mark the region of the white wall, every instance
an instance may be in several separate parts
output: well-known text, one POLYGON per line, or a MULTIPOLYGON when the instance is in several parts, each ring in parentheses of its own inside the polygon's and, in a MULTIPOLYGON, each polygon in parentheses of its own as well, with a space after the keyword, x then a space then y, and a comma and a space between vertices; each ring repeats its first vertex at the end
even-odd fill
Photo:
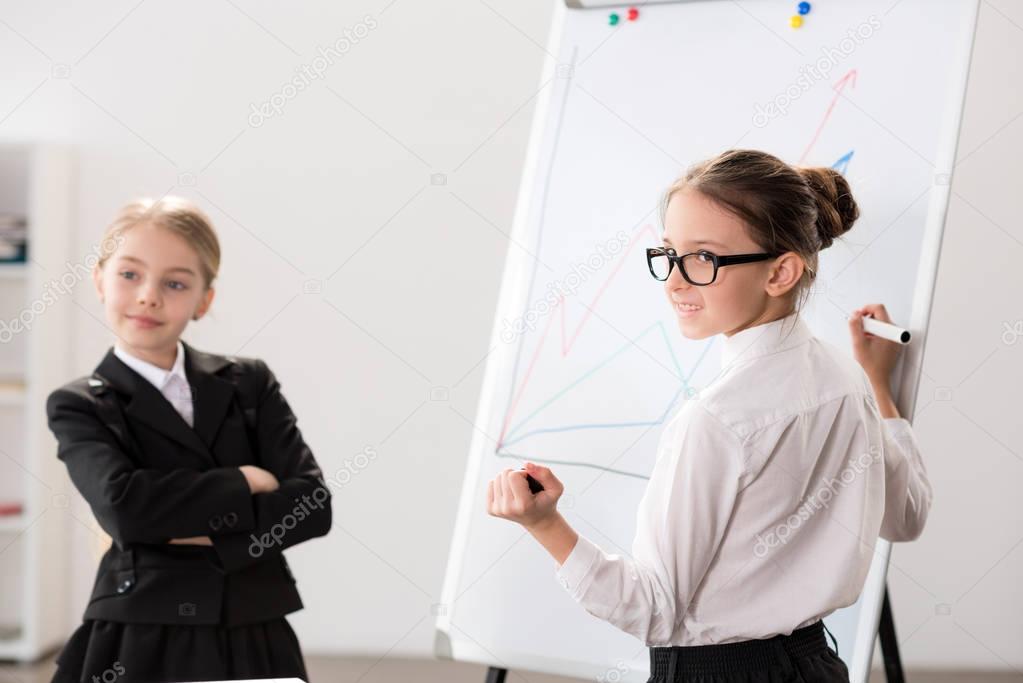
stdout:
MULTIPOLYGON (((288 551, 307 606, 293 621, 308 652, 363 650, 428 653, 432 645, 431 604, 437 603, 471 428, 458 414, 473 415, 489 333, 543 51, 550 11, 549 3, 378 1, 331 3, 131 1, 90 7, 49 3, 9 6, 0 11, 0 57, 16 67, 0 93, 1 137, 69 137, 79 146, 78 253, 85 255, 119 205, 135 195, 173 192, 192 197, 209 210, 220 232, 225 258, 212 316, 190 326, 185 337, 202 349, 263 357, 277 373, 307 439, 329 476, 367 446, 378 452, 371 465, 334 493, 335 526, 329 538, 288 551), (377 25, 268 121, 250 126, 251 105, 268 100, 324 47, 371 22, 377 25), (69 79, 50 78, 54 63, 69 65, 69 79), (434 173, 446 174, 446 185, 430 184, 434 173)), ((112 341, 89 282, 78 286, 77 336, 67 345, 81 374, 92 369, 112 341)), ((69 611, 80 619, 93 572, 85 528, 79 527, 78 601, 69 611)))
MULTIPOLYGON (((5 67, 0 99, 0 138, 68 138, 80 148, 77 253, 85 255, 119 204, 136 195, 172 192, 193 197, 212 214, 223 242, 224 260, 213 316, 191 326, 185 337, 201 349, 264 357, 278 375, 306 437, 329 476, 369 446, 378 456, 334 494, 335 527, 330 536, 289 551, 307 607, 292 618, 307 652, 430 653, 433 604, 438 600, 493 313, 511 219, 553 0, 287 2, 129 2, 81 5, 34 3, 0 8, 0 57, 5 67), (277 114, 254 127, 250 105, 266 101, 326 46, 370 22, 376 26, 277 114), (444 174, 445 185, 431 184, 432 174, 444 174)), ((1005 1, 982 4, 969 97, 916 419, 936 490, 936 508, 923 540, 896 548, 890 582, 905 658, 911 666, 1023 667, 1021 508, 1013 493, 1023 469, 1023 440, 1017 419, 1023 343, 1002 343, 1003 324, 1021 320, 1019 258, 1023 257, 1017 155, 1023 148, 1023 95, 1018 86, 1023 42, 1023 11, 1005 1), (938 387, 952 387, 951 400, 935 400, 938 387)), ((89 282, 77 289, 77 337, 67 345, 81 374, 92 369, 111 342, 89 282)), ((87 529, 77 524, 74 620, 80 616, 92 578, 87 529)))

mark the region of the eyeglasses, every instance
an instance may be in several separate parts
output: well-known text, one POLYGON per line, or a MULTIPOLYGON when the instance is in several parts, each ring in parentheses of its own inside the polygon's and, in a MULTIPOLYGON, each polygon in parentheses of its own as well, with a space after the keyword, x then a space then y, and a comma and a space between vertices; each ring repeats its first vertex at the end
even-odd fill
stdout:
POLYGON ((672 266, 677 264, 684 279, 691 284, 697 286, 705 286, 714 282, 720 267, 761 261, 775 257, 767 253, 720 256, 705 250, 677 255, 674 249, 656 248, 646 248, 648 265, 651 275, 659 281, 665 281, 670 275, 672 266))

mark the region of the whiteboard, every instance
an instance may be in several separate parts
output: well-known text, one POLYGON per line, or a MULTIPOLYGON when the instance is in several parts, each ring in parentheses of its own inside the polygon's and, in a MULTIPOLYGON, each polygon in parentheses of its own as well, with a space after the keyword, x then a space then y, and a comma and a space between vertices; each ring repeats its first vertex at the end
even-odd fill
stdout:
MULTIPOLYGON (((947 202, 977 9, 977 0, 818 2, 797 31, 787 25, 796 2, 767 0, 759 2, 692 2, 643 5, 637 20, 608 24, 609 9, 576 9, 557 3, 503 278, 486 369, 436 626, 435 655, 499 667, 616 681, 646 681, 649 651, 641 641, 586 613, 557 582, 553 558, 517 525, 485 514, 486 483, 505 467, 519 468, 525 460, 549 464, 567 488, 559 507, 573 527, 610 553, 630 554, 637 508, 654 461, 659 432, 689 397, 713 381, 720 366, 720 337, 697 341, 682 338, 659 284, 648 275, 643 250, 660 243, 659 203, 666 188, 688 165, 733 147, 764 149, 791 163, 836 167, 849 179, 862 216, 848 235, 821 253, 820 275, 803 317, 817 336, 848 351, 847 315, 865 303, 884 302, 895 321, 914 332, 894 384, 903 414, 912 415, 947 202)), ((854 682, 867 680, 891 545, 881 540, 860 600, 826 618, 854 682)))

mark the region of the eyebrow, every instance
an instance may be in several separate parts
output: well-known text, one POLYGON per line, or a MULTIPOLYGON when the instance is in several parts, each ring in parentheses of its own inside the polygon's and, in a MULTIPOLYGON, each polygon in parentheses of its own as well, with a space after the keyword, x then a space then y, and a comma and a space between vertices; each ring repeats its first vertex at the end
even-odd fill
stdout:
MULTIPOLYGON (((691 243, 695 245, 710 245, 719 247, 723 248, 727 248, 727 246, 721 243, 714 240, 697 240, 691 243)), ((669 246, 673 246, 671 242, 667 238, 662 236, 662 243, 669 246)))
MULTIPOLYGON (((169 268, 166 272, 182 272, 193 276, 197 276, 195 272, 188 268, 179 266, 177 267, 169 268)), ((122 255, 119 259, 128 261, 135 262, 144 266, 146 265, 144 261, 135 257, 126 255, 122 255)))

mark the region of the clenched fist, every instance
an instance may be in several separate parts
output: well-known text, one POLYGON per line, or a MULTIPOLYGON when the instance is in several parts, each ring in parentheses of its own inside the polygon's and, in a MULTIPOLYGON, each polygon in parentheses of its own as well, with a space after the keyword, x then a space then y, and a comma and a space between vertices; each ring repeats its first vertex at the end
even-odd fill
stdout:
POLYGON ((505 469, 489 482, 487 488, 487 511, 490 515, 516 522, 527 528, 543 524, 557 517, 557 502, 564 490, 564 486, 548 467, 542 467, 527 462, 524 470, 505 469), (543 490, 535 494, 531 493, 526 476, 531 476, 543 486, 543 490))

